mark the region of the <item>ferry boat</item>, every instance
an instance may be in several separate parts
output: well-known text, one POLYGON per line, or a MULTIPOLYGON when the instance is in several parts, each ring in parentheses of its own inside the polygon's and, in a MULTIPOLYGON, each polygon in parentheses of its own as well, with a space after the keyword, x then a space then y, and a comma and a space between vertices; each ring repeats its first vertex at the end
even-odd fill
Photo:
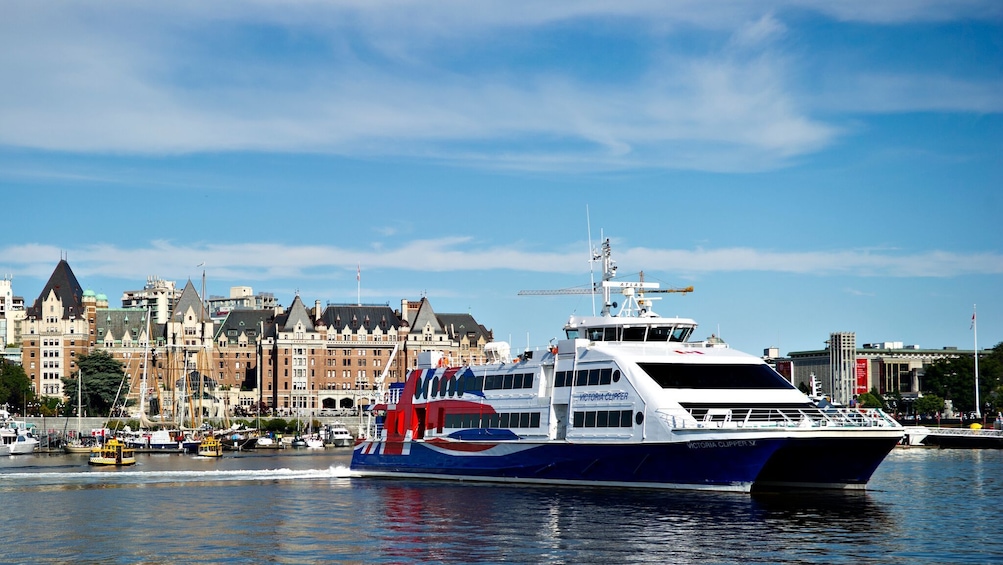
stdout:
POLYGON ((88 461, 90 465, 107 466, 126 466, 136 464, 134 450, 121 441, 116 438, 112 438, 103 444, 93 447, 88 461))
POLYGON ((404 382, 380 388, 378 402, 367 410, 367 422, 354 449, 351 467, 358 475, 577 485, 749 491, 794 488, 825 489, 863 489, 880 463, 904 435, 901 425, 880 410, 819 406, 759 358, 731 349, 721 339, 690 340, 698 324, 693 319, 660 317, 651 309, 658 283, 614 280, 616 271, 608 239, 602 247, 603 278, 595 290, 604 296, 600 316, 572 316, 564 328, 566 337, 544 351, 527 351, 513 359, 506 344, 492 343, 484 349, 494 357, 481 366, 445 366, 437 352, 421 352, 417 368, 409 372, 404 382), (621 310, 611 300, 614 289, 624 295, 621 310))
POLYGON ((208 457, 222 457, 223 451, 223 444, 218 438, 213 435, 208 435, 200 442, 197 451, 197 456, 208 457))

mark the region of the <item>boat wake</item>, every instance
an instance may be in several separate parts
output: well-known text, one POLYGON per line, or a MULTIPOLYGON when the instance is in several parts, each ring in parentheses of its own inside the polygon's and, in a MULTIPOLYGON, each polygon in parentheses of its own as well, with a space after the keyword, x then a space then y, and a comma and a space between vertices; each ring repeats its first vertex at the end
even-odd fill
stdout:
POLYGON ((15 488, 61 485, 77 485, 84 486, 93 484, 103 486, 116 485, 223 482, 246 481, 282 481, 332 479, 346 479, 353 475, 347 466, 333 466, 326 469, 291 469, 287 468, 250 470, 181 470, 177 471, 157 470, 150 471, 138 470, 122 470, 77 472, 0 473, 0 490, 15 488))

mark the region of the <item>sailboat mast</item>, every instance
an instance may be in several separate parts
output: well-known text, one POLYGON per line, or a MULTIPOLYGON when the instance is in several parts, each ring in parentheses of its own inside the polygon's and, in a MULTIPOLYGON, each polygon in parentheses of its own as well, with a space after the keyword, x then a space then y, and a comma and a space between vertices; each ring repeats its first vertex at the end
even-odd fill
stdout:
POLYGON ((972 325, 974 340, 974 364, 975 386, 975 414, 977 419, 981 419, 979 388, 979 357, 977 341, 977 330, 976 305, 973 305, 972 325))
POLYGON ((149 362, 150 340, 151 336, 150 315, 150 308, 148 305, 146 315, 146 345, 144 351, 142 379, 139 394, 139 409, 140 419, 142 420, 145 414, 145 397, 148 385, 147 382, 147 369, 149 362))

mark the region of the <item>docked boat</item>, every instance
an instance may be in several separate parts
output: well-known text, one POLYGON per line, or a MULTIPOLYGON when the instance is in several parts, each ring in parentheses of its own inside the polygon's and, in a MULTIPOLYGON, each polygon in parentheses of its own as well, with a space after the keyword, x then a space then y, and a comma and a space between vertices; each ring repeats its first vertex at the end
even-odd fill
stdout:
POLYGON ((354 448, 351 469, 360 475, 558 484, 749 491, 791 488, 863 489, 880 463, 904 435, 901 425, 880 410, 818 406, 760 358, 733 350, 718 338, 690 341, 698 325, 693 319, 660 317, 651 310, 658 283, 614 280, 616 270, 607 240, 601 252, 603 309, 600 316, 572 316, 564 328, 566 336, 547 350, 527 351, 514 359, 504 344, 487 344, 488 364, 448 368, 436 352, 419 353, 417 368, 409 372, 404 382, 380 388, 378 402, 369 408, 362 439, 354 448), (614 289, 624 295, 620 311, 611 299, 614 289))
POLYGON ((22 421, 10 421, 7 426, 0 433, 0 439, 4 445, 6 445, 10 455, 30 454, 36 451, 40 442, 34 435, 31 424, 29 425, 22 421))
POLYGON ((136 462, 134 450, 121 441, 116 438, 111 438, 103 444, 93 447, 88 461, 90 465, 105 466, 126 466, 135 464, 136 462))
POLYGON ((335 422, 328 425, 327 434, 327 439, 328 443, 335 447, 350 447, 354 442, 354 438, 346 426, 340 422, 335 422))
POLYGON ((223 446, 221 441, 213 435, 209 435, 200 442, 197 451, 197 455, 205 457, 221 457, 223 453, 223 446))
POLYGON ((86 444, 78 439, 76 440, 65 443, 63 447, 64 452, 70 454, 90 454, 95 446, 92 444, 86 444))

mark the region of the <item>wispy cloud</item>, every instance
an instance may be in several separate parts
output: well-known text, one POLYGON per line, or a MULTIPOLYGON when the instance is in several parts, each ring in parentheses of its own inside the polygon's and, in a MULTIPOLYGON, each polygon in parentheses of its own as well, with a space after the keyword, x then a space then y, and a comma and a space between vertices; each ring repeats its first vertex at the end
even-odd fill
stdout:
MULTIPOLYGON (((849 8, 820 7, 800 2, 722 3, 710 9, 698 2, 556 2, 515 7, 509 2, 482 2, 474 10, 466 3, 353 2, 333 4, 307 1, 276 3, 173 3, 167 6, 122 4, 96 9, 87 3, 8 8, 0 25, 0 75, 6 78, 0 93, 0 144, 60 151, 153 154, 228 151, 316 152, 346 155, 414 157, 492 167, 581 171, 638 167, 735 171, 771 169, 830 145, 843 131, 827 119, 811 114, 808 101, 825 107, 826 98, 800 95, 805 77, 770 45, 787 31, 781 15, 790 8, 819 10, 835 17, 883 23, 991 15, 984 3, 896 2, 898 13, 862 1, 849 8), (573 26, 599 20, 623 24, 644 45, 643 56, 627 59, 637 69, 611 80, 568 69, 526 68, 503 57, 485 57, 477 66, 457 67, 449 54, 484 48, 484 35, 499 41, 514 32, 532 39, 556 24, 573 26), (706 34, 708 48, 686 51, 672 48, 674 33, 682 28, 706 34), (268 49, 246 38, 249 25, 268 38, 268 49)), ((863 74, 846 78, 845 85, 867 82, 869 95, 828 100, 826 110, 850 103, 875 111, 940 110, 999 111, 998 85, 918 76, 873 81, 863 74), (915 86, 933 82, 941 86, 918 95, 915 86)))
MULTIPOLYGON (((98 276, 141 281, 151 274, 173 279, 198 278, 202 268, 196 266, 204 262, 215 278, 252 281, 337 279, 354 278, 357 264, 369 269, 433 273, 489 272, 499 270, 542 273, 577 274, 586 269, 577 247, 551 252, 532 252, 513 246, 483 246, 466 236, 427 240, 416 240, 393 248, 353 249, 321 245, 286 245, 266 243, 178 245, 168 241, 155 241, 146 246, 129 248, 112 245, 96 245, 65 249, 39 245, 8 246, 0 249, 7 270, 40 278, 48 277, 57 259, 65 254, 78 276, 98 276)), ((783 252, 745 248, 696 249, 658 249, 635 247, 618 250, 620 269, 668 273, 675 277, 714 272, 758 271, 824 276, 897 277, 949 277, 977 274, 1003 275, 1003 255, 996 253, 952 253, 941 251, 906 253, 887 250, 850 250, 807 252, 783 252)))

